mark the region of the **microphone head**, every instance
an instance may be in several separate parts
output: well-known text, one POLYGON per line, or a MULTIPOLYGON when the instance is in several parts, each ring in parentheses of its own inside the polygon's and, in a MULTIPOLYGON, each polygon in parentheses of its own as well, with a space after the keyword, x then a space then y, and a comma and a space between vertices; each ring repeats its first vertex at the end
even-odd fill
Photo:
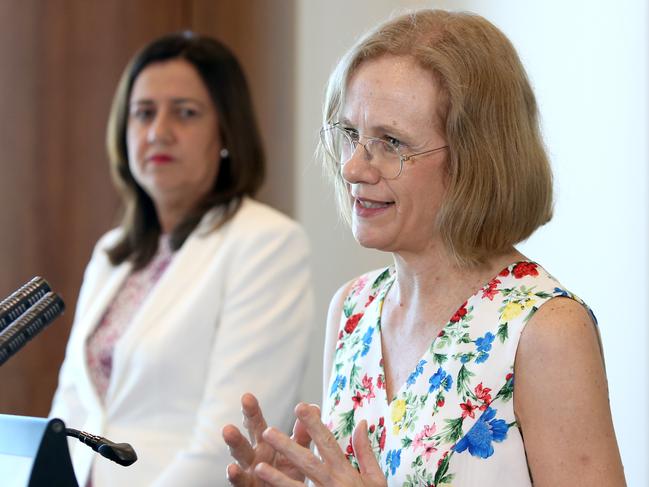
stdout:
POLYGON ((123 466, 129 466, 137 460, 137 455, 132 446, 127 443, 114 443, 106 441, 105 443, 100 445, 97 450, 101 455, 123 466))

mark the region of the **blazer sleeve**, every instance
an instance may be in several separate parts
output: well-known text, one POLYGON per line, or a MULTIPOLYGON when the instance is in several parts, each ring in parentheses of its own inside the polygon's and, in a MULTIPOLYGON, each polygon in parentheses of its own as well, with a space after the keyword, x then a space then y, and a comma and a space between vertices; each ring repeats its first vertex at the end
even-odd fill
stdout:
POLYGON ((235 249, 227 271, 222 312, 211 351, 210 369, 204 388, 203 397, 195 419, 192 441, 188 448, 178 452, 172 462, 153 483, 154 487, 226 485, 225 468, 232 461, 221 435, 221 429, 228 423, 241 424, 240 397, 245 392, 252 392, 258 397, 268 423, 286 430, 293 421, 293 410, 306 362, 307 347, 313 319, 313 300, 311 286, 309 254, 307 239, 300 227, 286 219, 281 219, 281 225, 260 225, 250 221, 227 237, 236 241, 235 249))

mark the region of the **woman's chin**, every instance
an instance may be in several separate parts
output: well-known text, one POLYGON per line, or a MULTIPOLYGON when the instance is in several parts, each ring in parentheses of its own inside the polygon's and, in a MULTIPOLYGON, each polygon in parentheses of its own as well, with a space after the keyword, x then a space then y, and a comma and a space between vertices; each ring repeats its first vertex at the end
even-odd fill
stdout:
POLYGON ((391 250, 388 242, 384 235, 379 235, 372 232, 368 232, 358 231, 354 228, 353 234, 355 239, 362 247, 382 251, 389 251, 391 250))

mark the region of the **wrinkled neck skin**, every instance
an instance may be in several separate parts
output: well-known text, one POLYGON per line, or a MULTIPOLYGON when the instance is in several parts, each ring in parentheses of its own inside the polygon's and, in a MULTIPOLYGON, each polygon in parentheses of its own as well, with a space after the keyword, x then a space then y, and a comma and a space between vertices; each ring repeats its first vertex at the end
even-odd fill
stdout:
POLYGON ((461 267, 449 254, 441 243, 431 241, 427 247, 416 252, 393 252, 393 258, 396 270, 396 279, 389 293, 389 299, 385 300, 388 306, 402 308, 397 314, 406 322, 418 323, 443 322, 468 298, 504 268, 510 264, 526 258, 513 247, 505 253, 493 256, 483 264, 475 266, 461 267))

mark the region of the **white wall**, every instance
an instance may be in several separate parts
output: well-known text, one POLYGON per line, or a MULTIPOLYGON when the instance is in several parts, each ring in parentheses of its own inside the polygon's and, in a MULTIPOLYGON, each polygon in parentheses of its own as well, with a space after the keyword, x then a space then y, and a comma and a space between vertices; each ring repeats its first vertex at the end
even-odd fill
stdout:
POLYGON ((467 0, 454 2, 366 0, 321 2, 302 0, 298 3, 297 102, 296 157, 304 170, 296 178, 297 218, 304 224, 313 241, 318 321, 320 326, 312 343, 312 358, 303 397, 319 403, 322 341, 328 299, 344 281, 359 273, 389 261, 385 257, 359 248, 336 216, 332 194, 312 156, 320 122, 322 95, 328 74, 339 56, 369 27, 406 7, 433 6, 472 10, 490 19, 510 37, 524 61, 539 100, 547 146, 554 165, 557 193, 555 218, 520 247, 523 252, 542 263, 568 287, 588 302, 598 316, 605 350, 613 415, 629 486, 649 486, 649 474, 646 464, 649 457, 648 389, 649 259, 648 171, 649 151, 649 13, 645 0, 593 1, 561 1, 467 0))

